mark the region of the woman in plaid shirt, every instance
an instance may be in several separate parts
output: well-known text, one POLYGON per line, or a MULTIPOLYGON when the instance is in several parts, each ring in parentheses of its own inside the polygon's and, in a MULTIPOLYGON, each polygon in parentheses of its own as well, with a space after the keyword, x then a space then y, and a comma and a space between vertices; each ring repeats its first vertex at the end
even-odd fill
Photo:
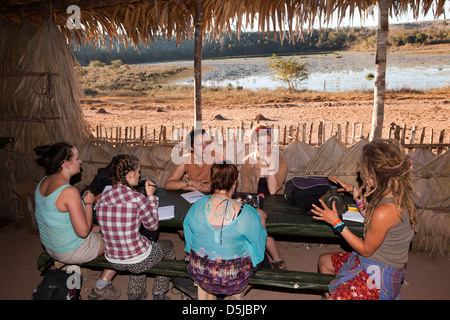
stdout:
MULTIPOLYGON (((140 173, 140 166, 138 158, 132 155, 124 154, 113 158, 110 165, 110 174, 113 187, 99 196, 96 206, 97 219, 104 238, 105 248, 105 256, 115 270, 131 272, 127 295, 130 300, 137 299, 145 299, 147 295, 146 288, 146 276, 143 272, 152 267, 163 259, 175 260, 175 252, 171 240, 162 240, 154 242, 141 235, 139 230, 142 223, 148 231, 154 231, 159 227, 158 212, 158 197, 154 195, 155 188, 150 181, 146 181, 147 198, 142 194, 131 189, 133 187, 138 185, 140 173)), ((154 300, 168 299, 165 295, 169 288, 170 277, 156 276, 153 288, 154 300)))

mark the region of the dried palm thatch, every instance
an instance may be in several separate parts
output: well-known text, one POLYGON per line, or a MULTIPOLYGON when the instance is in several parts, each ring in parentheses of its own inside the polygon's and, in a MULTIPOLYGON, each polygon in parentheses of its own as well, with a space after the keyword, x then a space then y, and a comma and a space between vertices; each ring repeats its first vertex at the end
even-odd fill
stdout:
MULTIPOLYGON (((107 38, 124 43, 127 47, 129 39, 134 45, 141 43, 150 46, 150 41, 160 37, 175 38, 178 43, 192 37, 194 32, 194 23, 196 12, 197 0, 82 0, 73 2, 81 8, 81 28, 70 29, 66 27, 68 2, 61 0, 41 1, 31 0, 10 0, 1 5, 0 13, 3 19, 18 23, 24 19, 36 25, 40 26, 49 14, 60 27, 65 38, 72 43, 84 44, 88 41, 96 42, 107 38)), ((351 20, 356 11, 363 17, 369 15, 378 0, 354 1, 342 0, 299 0, 295 1, 285 0, 199 0, 203 10, 203 34, 212 39, 217 39, 225 32, 231 33, 234 28, 239 34, 242 26, 256 28, 264 34, 270 29, 274 29, 274 36, 282 41, 287 38, 295 42, 295 34, 305 26, 311 28, 314 23, 328 24, 333 18, 333 14, 337 13, 338 24, 348 15, 351 20)), ((399 1, 389 1, 390 15, 395 16, 411 10, 415 18, 434 9, 436 18, 444 12, 445 0, 403 0, 399 1)))
POLYGON ((432 160, 436 155, 431 150, 424 148, 417 148, 412 152, 407 155, 413 160, 421 164, 424 164, 432 160))
POLYGON ((344 152, 340 158, 331 166, 331 169, 327 173, 328 176, 332 176, 337 178, 344 182, 357 186, 358 184, 358 179, 359 175, 358 170, 359 161, 362 154, 362 150, 365 145, 369 143, 369 139, 362 139, 354 144, 346 150, 344 152))
MULTIPOLYGON (((4 130, 12 133, 15 138, 14 148, 20 154, 31 154, 34 147, 59 141, 69 141, 77 145, 82 145, 85 141, 89 134, 86 123, 83 118, 80 101, 84 94, 74 68, 75 61, 69 48, 57 26, 53 22, 46 20, 28 42, 25 51, 17 62, 17 68, 21 73, 17 86, 13 87, 8 83, 9 77, 1 79, 2 86, 6 88, 2 109, 2 121, 4 125, 4 130)), ((26 28, 21 28, 21 34, 27 32, 26 28)), ((22 42, 20 35, 16 40, 22 42)), ((2 49, 7 50, 7 43, 2 49)), ((11 39, 12 44, 15 39, 11 39)))
POLYGON ((435 157, 418 169, 414 171, 413 178, 413 182, 415 186, 420 183, 426 182, 429 191, 420 195, 420 201, 419 206, 429 208, 450 208, 450 152, 448 149, 446 152, 435 157))
POLYGON ((287 158, 289 163, 287 176, 286 181, 295 176, 303 175, 303 172, 311 159, 314 157, 317 152, 317 148, 311 146, 301 141, 298 140, 293 142, 285 149, 283 154, 287 158))
POLYGON ((413 247, 415 250, 450 255, 450 212, 442 210, 419 210, 416 215, 418 223, 417 226, 417 232, 413 242, 413 247))
POLYGON ((158 144, 154 144, 150 146, 137 145, 131 148, 130 149, 131 153, 138 157, 141 165, 141 176, 144 178, 149 178, 156 182, 158 185, 162 185, 165 181, 163 181, 164 174, 168 171, 170 175, 170 171, 166 170, 167 167, 171 161, 171 147, 165 146, 158 144))
POLYGON ((433 158, 413 171, 412 177, 414 186, 418 194, 413 198, 417 208, 416 216, 418 221, 417 230, 417 235, 413 246, 418 250, 420 250, 450 254, 450 156, 450 152, 448 151, 433 158))
POLYGON ((346 149, 345 145, 339 140, 334 136, 332 136, 320 147, 315 155, 309 162, 305 170, 304 171, 304 175, 309 176, 324 176, 328 175, 332 165, 340 158, 346 149))
POLYGON ((107 166, 115 155, 109 150, 101 145, 100 146, 92 143, 86 143, 78 148, 80 157, 82 160, 82 185, 89 185, 96 175, 99 168, 103 168, 107 166))
POLYGON ((422 148, 418 148, 409 154, 410 158, 413 163, 413 168, 411 174, 415 191, 413 195, 413 200, 416 206, 423 207, 425 201, 427 196, 431 194, 430 183, 429 179, 420 177, 423 171, 427 171, 426 163, 427 163, 436 157, 436 154, 427 149, 422 148))

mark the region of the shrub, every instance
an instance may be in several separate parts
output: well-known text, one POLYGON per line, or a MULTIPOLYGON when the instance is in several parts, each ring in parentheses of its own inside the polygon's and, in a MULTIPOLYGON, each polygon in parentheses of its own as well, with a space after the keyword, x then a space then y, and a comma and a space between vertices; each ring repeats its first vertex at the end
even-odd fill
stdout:
POLYGON ((281 58, 274 54, 270 59, 272 60, 269 65, 276 73, 273 79, 281 81, 287 84, 289 90, 296 89, 298 83, 308 78, 310 74, 306 70, 308 63, 303 63, 298 61, 292 57, 290 58, 281 58))
POLYGON ((92 60, 91 62, 90 60, 89 67, 94 67, 96 68, 100 67, 104 67, 105 65, 105 63, 98 60, 92 60))

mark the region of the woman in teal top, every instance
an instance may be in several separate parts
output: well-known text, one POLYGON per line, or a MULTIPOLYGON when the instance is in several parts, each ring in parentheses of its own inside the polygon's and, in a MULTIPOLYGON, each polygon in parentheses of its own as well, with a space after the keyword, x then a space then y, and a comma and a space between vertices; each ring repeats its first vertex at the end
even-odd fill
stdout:
POLYGON ((189 272, 194 281, 205 291, 215 294, 224 294, 229 295, 243 291, 246 287, 258 264, 263 261, 267 235, 265 228, 264 213, 260 214, 256 209, 248 205, 242 205, 231 198, 235 190, 238 176, 238 170, 234 164, 214 164, 211 171, 212 195, 203 198, 195 202, 187 214, 183 224, 186 244, 185 249, 190 257, 189 272))
MULTIPOLYGON (((92 220, 94 196, 90 191, 86 191, 82 200, 77 189, 69 184, 71 177, 80 172, 81 161, 77 149, 68 143, 62 142, 51 145, 41 146, 33 149, 39 157, 36 161, 39 165, 44 167, 46 175, 40 182, 35 191, 35 199, 36 207, 35 214, 42 243, 45 249, 55 260, 68 264, 79 264, 94 259, 99 255, 103 254, 103 240, 98 227, 93 228, 92 220)), ((114 270, 104 270, 90 294, 88 299, 103 299, 114 300, 120 297, 121 291, 112 286, 110 282, 116 273, 114 270)))

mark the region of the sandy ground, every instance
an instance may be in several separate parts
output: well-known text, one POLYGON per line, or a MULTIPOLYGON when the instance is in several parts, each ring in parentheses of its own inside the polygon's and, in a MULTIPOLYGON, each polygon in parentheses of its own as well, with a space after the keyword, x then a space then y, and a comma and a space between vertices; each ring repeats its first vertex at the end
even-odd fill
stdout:
MULTIPOLYGON (((42 251, 38 235, 28 233, 25 226, 10 225, 0 230, 0 256, 5 257, 0 265, 0 300, 29 300, 33 291, 38 285, 42 279, 36 267, 37 258, 42 251)), ((450 299, 450 275, 448 271, 450 267, 450 258, 422 252, 411 252, 409 258, 406 277, 401 292, 405 300, 423 300, 450 299)), ((328 244, 308 243, 293 241, 277 241, 278 247, 287 264, 288 269, 304 271, 317 272, 317 258, 323 253, 338 251, 343 251, 339 244, 328 244)), ((319 300, 321 295, 276 291, 255 287, 246 296, 247 300, 319 300)), ((164 232, 160 234, 160 239, 170 239, 174 243, 178 260, 184 257, 183 247, 184 243, 176 233, 164 232)), ((87 299, 88 294, 101 271, 90 271, 85 278, 87 282, 83 282, 82 295, 83 299, 87 299)), ((120 299, 126 299, 126 292, 129 279, 129 275, 119 275, 112 282, 124 292, 120 299)), ((173 300, 181 300, 180 296, 174 289, 167 294, 173 300)), ((154 277, 147 277, 147 287, 150 292, 154 281, 154 277)))
MULTIPOLYGON (((262 115, 267 119, 261 123, 283 127, 293 125, 294 129, 299 124, 307 123, 306 139, 309 140, 310 124, 313 123, 313 143, 317 137, 317 129, 320 121, 326 120, 326 137, 330 137, 331 131, 331 124, 333 124, 333 134, 335 134, 339 124, 344 128, 346 121, 350 124, 350 133, 355 123, 356 134, 360 134, 362 125, 362 135, 367 137, 370 132, 372 119, 373 101, 363 100, 339 100, 337 101, 292 101, 288 103, 248 103, 239 105, 217 104, 207 101, 202 104, 203 127, 210 127, 218 129, 239 126, 243 121, 245 129, 249 128, 251 122, 255 123, 257 115, 262 115), (220 115, 226 120, 215 120, 216 115, 220 115)), ((98 126, 102 126, 102 137, 106 127, 109 137, 112 127, 114 136, 116 127, 122 127, 123 133, 126 126, 136 126, 138 133, 141 126, 147 126, 148 138, 153 140, 153 129, 158 139, 161 124, 165 124, 170 133, 173 125, 175 130, 183 126, 192 126, 194 122, 194 109, 192 101, 169 103, 154 102, 154 98, 136 97, 104 97, 93 99, 89 99, 83 105, 83 114, 94 135, 98 126), (98 112, 102 109, 106 112, 98 112)), ((383 137, 388 137, 389 124, 394 123, 401 126, 406 123, 407 130, 407 143, 414 125, 418 131, 416 135, 416 144, 422 128, 427 128, 424 142, 429 144, 432 128, 434 133, 433 142, 438 143, 440 130, 446 129, 444 142, 448 143, 450 138, 450 95, 448 99, 416 98, 394 99, 386 101, 384 122, 383 137)), ((300 132, 299 138, 303 137, 300 132)))

